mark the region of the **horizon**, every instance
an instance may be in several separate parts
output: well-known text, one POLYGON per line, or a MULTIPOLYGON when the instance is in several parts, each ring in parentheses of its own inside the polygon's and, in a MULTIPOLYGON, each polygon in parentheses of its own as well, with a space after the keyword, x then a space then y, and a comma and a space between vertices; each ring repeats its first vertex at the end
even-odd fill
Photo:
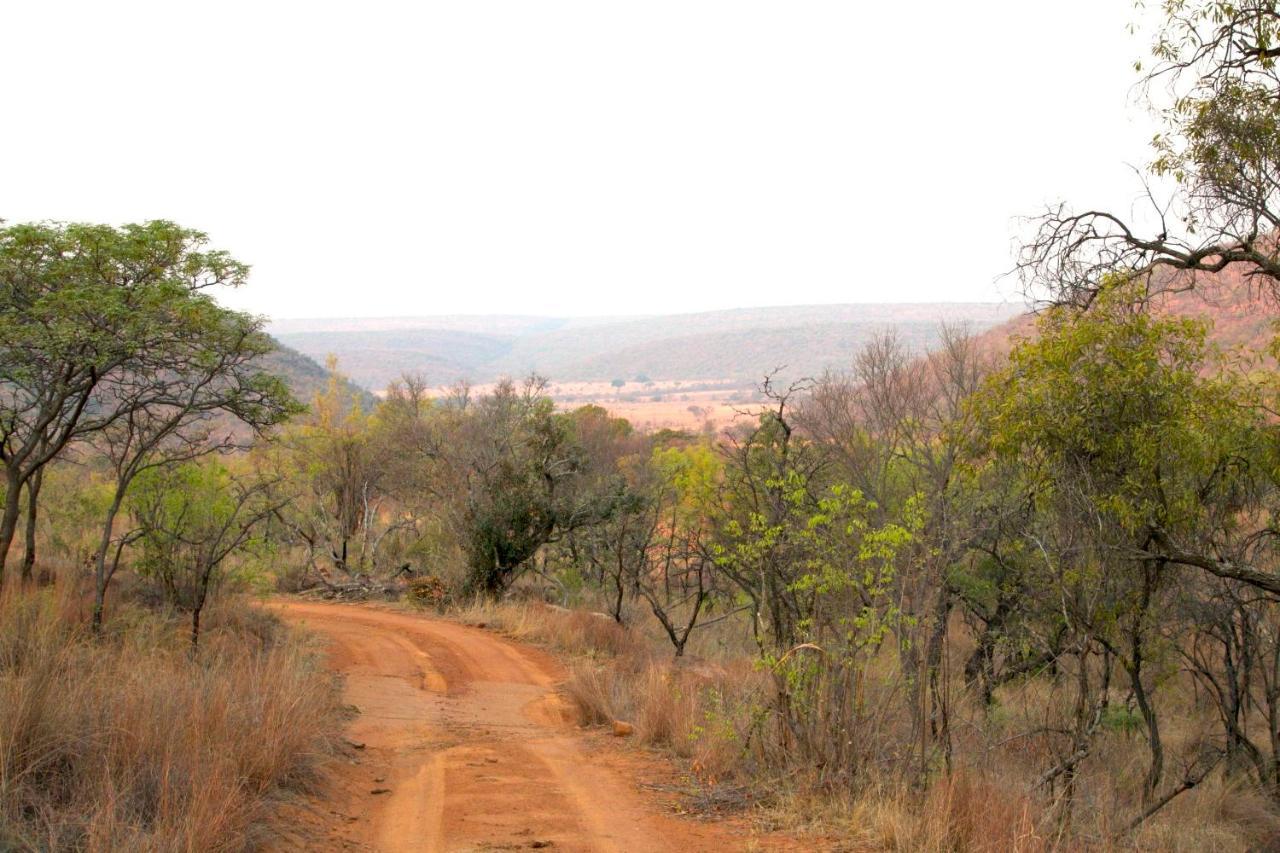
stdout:
POLYGON ((218 296, 227 306, 278 318, 482 314, 493 304, 527 316, 646 315, 671 305, 691 314, 748 305, 865 303, 886 292, 903 302, 1007 302, 1017 284, 1004 279, 1021 217, 1061 198, 1091 198, 1121 209, 1131 201, 1129 164, 1146 163, 1152 123, 1130 98, 1134 59, 1145 53, 1144 13, 1109 0, 1036 8, 1006 0, 976 16, 953 4, 935 3, 914 16, 913 44, 964 45, 945 65, 904 61, 899 43, 864 36, 899 24, 895 10, 824 1, 799 9, 717 0, 693 4, 669 0, 634 8, 565 0, 543 3, 371 5, 358 16, 318 5, 302 16, 287 7, 231 0, 212 10, 129 1, 108 6, 83 1, 15 6, 0 37, 0 74, 41 84, 10 87, 11 112, 39 131, 0 138, 0 219, 130 223, 160 218, 209 233, 210 243, 254 268, 248 287, 218 296), (146 127, 189 129, 181 134, 139 133, 135 115, 115 105, 135 81, 146 81, 146 127), (230 56, 236 62, 192 62, 192 56, 230 56))
POLYGON ((566 313, 451 312, 434 314, 368 315, 353 314, 345 315, 267 316, 267 324, 339 321, 393 321, 401 323, 447 319, 589 320, 642 320, 673 316, 684 316, 772 309, 780 310, 810 308, 869 307, 910 307, 983 306, 1031 309, 1025 299, 1010 298, 1001 300, 908 300, 880 301, 870 300, 739 305, 729 307, 692 310, 654 311, 639 313, 580 314, 566 313))

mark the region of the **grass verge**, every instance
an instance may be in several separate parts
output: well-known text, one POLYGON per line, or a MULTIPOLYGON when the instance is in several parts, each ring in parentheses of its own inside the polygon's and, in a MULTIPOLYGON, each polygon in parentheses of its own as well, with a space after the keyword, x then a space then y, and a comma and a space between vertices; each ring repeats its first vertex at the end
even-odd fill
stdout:
POLYGON ((285 631, 273 617, 247 605, 223 601, 210 615, 208 632, 196 657, 187 648, 185 621, 136 606, 120 605, 101 638, 89 637, 78 600, 46 590, 37 592, 7 591, 0 599, 0 850, 245 850, 269 838, 273 802, 292 791, 306 789, 339 727, 338 696, 332 679, 305 640, 285 631))

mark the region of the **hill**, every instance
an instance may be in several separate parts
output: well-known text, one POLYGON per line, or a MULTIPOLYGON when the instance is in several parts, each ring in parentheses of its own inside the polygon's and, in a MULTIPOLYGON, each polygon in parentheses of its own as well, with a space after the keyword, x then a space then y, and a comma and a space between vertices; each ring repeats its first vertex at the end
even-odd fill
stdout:
POLYGON ((559 382, 604 382, 641 377, 658 381, 719 380, 748 384, 781 365, 795 376, 845 364, 854 350, 878 332, 892 327, 907 341, 924 350, 936 341, 941 322, 961 322, 981 331, 1021 312, 1018 306, 993 303, 934 303, 930 304, 861 304, 773 307, 639 317, 544 318, 506 315, 363 319, 281 320, 269 327, 280 341, 317 360, 336 354, 343 371, 364 388, 377 390, 407 371, 421 373, 435 386, 462 379, 481 383, 536 371, 559 382))
MULTIPOLYGON (((1171 287, 1169 279, 1157 286, 1167 288, 1154 297, 1152 303, 1155 310, 1173 315, 1205 319, 1211 322, 1210 341, 1225 349, 1242 349, 1250 353, 1265 353, 1276 331, 1280 310, 1275 299, 1262 291, 1244 273, 1241 266, 1215 274, 1199 274, 1192 287, 1171 287)), ((1027 313, 1011 318, 982 332, 982 339, 997 351, 1006 352, 1014 340, 1035 334, 1034 314, 1027 313)))
MULTIPOLYGON (((330 376, 330 372, 310 357, 278 342, 278 348, 262 358, 261 368, 280 377, 285 381, 295 398, 304 403, 309 403, 316 395, 326 389, 330 376)), ((368 391, 344 379, 344 383, 350 391, 358 397, 366 408, 372 408, 373 398, 368 391)))

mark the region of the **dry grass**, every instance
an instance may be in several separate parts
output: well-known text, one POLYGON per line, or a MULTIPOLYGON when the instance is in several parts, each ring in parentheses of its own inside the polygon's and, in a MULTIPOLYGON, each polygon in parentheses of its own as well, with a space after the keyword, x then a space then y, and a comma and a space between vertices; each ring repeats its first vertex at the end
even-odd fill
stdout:
POLYGON ((534 601, 526 602, 491 602, 476 601, 454 612, 457 619, 497 630, 515 639, 536 642, 572 656, 599 657, 633 657, 647 654, 647 647, 640 638, 605 615, 588 611, 564 609, 534 601))
POLYGON ((264 839, 272 800, 288 790, 306 786, 338 723, 336 690, 315 656, 301 641, 284 634, 269 616, 243 606, 220 605, 210 616, 208 631, 196 660, 187 651, 182 622, 135 606, 118 606, 103 639, 88 637, 80 601, 45 592, 7 593, 0 600, 0 849, 53 850, 243 850, 264 839))
MULTIPOLYGON (((880 678, 867 680, 868 706, 877 709, 857 734, 876 758, 858 779, 835 780, 793 759, 770 711, 772 679, 723 637, 705 638, 700 647, 710 657, 675 661, 660 636, 622 627, 597 614, 530 603, 473 604, 458 617, 555 649, 569 658, 565 690, 584 725, 609 725, 618 719, 632 723, 636 741, 681 757, 709 792, 739 787, 752 793, 736 801, 758 803, 755 816, 764 826, 811 834, 817 847, 832 843, 837 849, 911 851, 1171 850, 1175 851, 1280 849, 1280 811, 1262 795, 1216 776, 1180 797, 1130 835, 1116 834, 1142 808, 1136 797, 1146 756, 1141 732, 1114 731, 1101 735, 1093 757, 1082 765, 1076 800, 1066 829, 1052 793, 1035 788, 1034 779, 1056 759, 1048 739, 1021 735, 1053 720, 1043 714, 1062 700, 1048 681, 1030 681, 1002 691, 994 713, 976 706, 957 684, 951 696, 956 762, 949 776, 938 766, 923 786, 893 770, 892 744, 909 742, 909 721, 885 662, 880 678)), ((1205 721, 1188 693, 1168 698, 1166 734, 1171 759, 1199 741, 1205 721)))
POLYGON ((899 851, 903 853, 994 853, 1006 851, 1028 853, 1057 849, 1036 824, 1038 804, 993 780, 970 772, 958 772, 918 792, 903 784, 868 784, 852 791, 819 791, 792 786, 785 788, 763 807, 760 820, 776 828, 807 830, 836 841, 836 850, 899 851))
POLYGON ((633 724, 638 742, 666 749, 690 761, 693 774, 710 783, 734 780, 749 775, 759 764, 758 733, 766 686, 765 678, 743 661, 729 668, 707 664, 677 664, 666 658, 641 660, 581 661, 572 663, 565 689, 584 724, 608 724, 617 719, 633 724))
POLYGON ((660 638, 644 636, 596 612, 559 608, 536 602, 475 602, 454 613, 457 619, 495 629, 515 639, 539 643, 567 656, 569 673, 564 689, 583 725, 608 725, 617 720, 632 723, 638 742, 669 750, 691 761, 694 771, 704 779, 719 780, 735 776, 753 758, 749 749, 767 681, 745 658, 722 664, 694 658, 673 661, 669 647, 660 638))

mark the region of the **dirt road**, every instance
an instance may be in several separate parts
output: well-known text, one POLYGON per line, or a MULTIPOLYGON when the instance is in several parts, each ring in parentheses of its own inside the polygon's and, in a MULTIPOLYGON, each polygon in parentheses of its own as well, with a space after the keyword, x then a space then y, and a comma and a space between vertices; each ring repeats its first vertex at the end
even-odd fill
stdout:
POLYGON ((720 851, 754 849, 739 827, 704 823, 663 813, 661 805, 639 788, 622 751, 586 738, 567 721, 566 708, 554 689, 562 674, 555 660, 542 652, 507 641, 484 630, 435 619, 358 605, 286 602, 272 605, 288 620, 322 634, 330 641, 330 664, 345 676, 346 701, 359 709, 346 734, 359 748, 340 768, 320 812, 332 816, 319 828, 325 847, 387 851, 438 851, 548 849, 559 851, 720 851))

